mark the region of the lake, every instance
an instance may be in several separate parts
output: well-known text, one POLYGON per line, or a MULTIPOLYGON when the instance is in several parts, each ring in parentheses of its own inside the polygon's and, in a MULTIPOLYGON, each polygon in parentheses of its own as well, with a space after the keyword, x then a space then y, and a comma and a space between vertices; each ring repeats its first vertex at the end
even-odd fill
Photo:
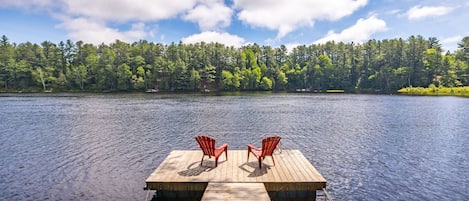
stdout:
POLYGON ((173 149, 198 149, 193 136, 200 134, 212 135, 220 143, 228 143, 231 149, 245 149, 248 142, 259 146, 262 137, 273 134, 282 136, 282 149, 299 149, 327 180, 327 190, 337 200, 469 200, 469 99, 456 97, 416 97, 385 95, 240 93, 220 96, 180 94, 0 94, 0 200, 144 200, 147 193, 143 190, 145 180, 173 149))

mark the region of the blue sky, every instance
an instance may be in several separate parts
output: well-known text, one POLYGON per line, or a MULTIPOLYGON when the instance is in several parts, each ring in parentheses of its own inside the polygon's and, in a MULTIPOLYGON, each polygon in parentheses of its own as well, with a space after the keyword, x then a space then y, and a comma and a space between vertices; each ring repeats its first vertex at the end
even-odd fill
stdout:
POLYGON ((250 43, 274 46, 284 45, 291 47, 302 44, 324 43, 329 40, 359 43, 365 42, 370 39, 378 39, 407 38, 412 35, 421 35, 426 38, 437 37, 445 50, 455 51, 462 38, 469 35, 469 0, 326 0, 160 0, 156 1, 144 0, 0 0, 0 35, 6 35, 11 42, 22 43, 27 41, 39 44, 44 41, 50 41, 56 43, 69 39, 94 44, 113 43, 116 39, 131 43, 142 39, 168 44, 172 42, 194 43, 202 41, 209 42, 217 42, 238 47, 250 43))

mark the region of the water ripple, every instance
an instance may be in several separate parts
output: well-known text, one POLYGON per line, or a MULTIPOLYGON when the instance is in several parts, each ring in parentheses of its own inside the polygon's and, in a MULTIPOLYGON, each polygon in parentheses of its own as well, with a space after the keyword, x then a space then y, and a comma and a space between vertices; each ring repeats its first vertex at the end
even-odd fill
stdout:
POLYGON ((329 192, 338 200, 469 200, 468 186, 469 140, 467 123, 469 116, 468 99, 449 97, 417 97, 349 95, 280 94, 229 96, 155 95, 138 94, 134 95, 90 95, 47 97, 0 97, 0 105, 7 109, 0 109, 0 200, 142 200, 146 195, 142 189, 145 180, 172 149, 198 149, 193 136, 200 134, 212 135, 221 143, 228 143, 231 149, 245 149, 248 143, 259 145, 262 137, 274 134, 282 136, 282 148, 287 149, 300 149, 328 181, 329 192))

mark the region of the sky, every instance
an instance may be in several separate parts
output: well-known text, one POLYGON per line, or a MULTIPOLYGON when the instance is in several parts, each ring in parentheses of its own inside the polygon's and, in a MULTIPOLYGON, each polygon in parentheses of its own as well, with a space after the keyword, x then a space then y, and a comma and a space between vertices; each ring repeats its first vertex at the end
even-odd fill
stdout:
POLYGON ((410 36, 422 35, 424 38, 437 37, 444 50, 454 52, 462 38, 469 35, 469 0, 292 0, 0 0, 0 35, 6 35, 10 42, 19 43, 30 42, 38 44, 47 41, 56 43, 67 40, 80 41, 97 45, 102 43, 109 44, 118 40, 132 43, 141 40, 167 44, 176 43, 216 42, 237 47, 254 43, 276 47, 284 45, 290 48, 300 45, 320 44, 332 40, 336 41, 362 43, 372 39, 380 40, 398 38, 406 39, 410 36))

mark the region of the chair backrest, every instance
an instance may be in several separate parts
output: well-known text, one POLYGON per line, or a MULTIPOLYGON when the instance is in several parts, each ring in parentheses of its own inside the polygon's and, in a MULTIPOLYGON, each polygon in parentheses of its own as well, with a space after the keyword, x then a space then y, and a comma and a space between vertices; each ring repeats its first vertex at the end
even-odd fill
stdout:
POLYGON ((195 138, 198 143, 204 154, 204 155, 215 156, 214 149, 215 151, 215 139, 211 137, 207 136, 196 136, 195 138))
POLYGON ((262 141, 262 151, 261 155, 262 157, 267 156, 271 156, 273 153, 279 142, 281 138, 280 136, 271 136, 264 138, 262 141))

